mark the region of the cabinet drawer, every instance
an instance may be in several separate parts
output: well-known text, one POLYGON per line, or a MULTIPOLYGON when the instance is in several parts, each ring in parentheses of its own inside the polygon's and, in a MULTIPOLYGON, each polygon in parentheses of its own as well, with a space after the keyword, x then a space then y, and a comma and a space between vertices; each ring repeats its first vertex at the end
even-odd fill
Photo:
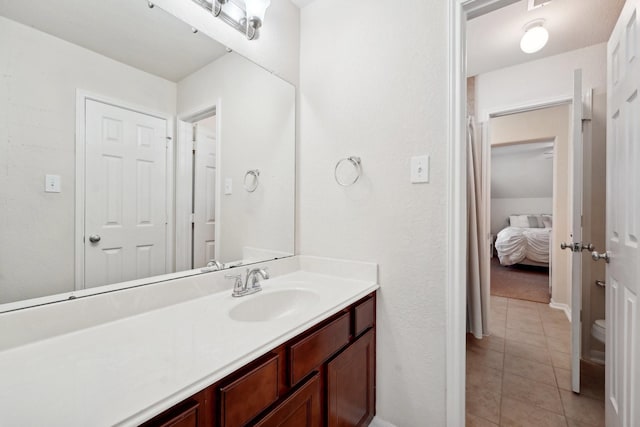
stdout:
POLYGON ((169 410, 147 422, 140 427, 198 427, 198 414, 200 403, 190 398, 189 400, 177 405, 169 410))
POLYGON ((301 387, 255 424, 255 427, 321 427, 321 416, 320 389, 319 374, 317 373, 301 387))
POLYGON ((325 326, 298 342, 290 346, 290 381, 292 386, 296 384, 331 356, 348 344, 350 333, 350 317, 349 313, 345 313, 325 326))
POLYGON ((279 363, 278 356, 274 354, 254 368, 231 383, 220 388, 220 420, 222 427, 231 427, 242 426, 278 399, 278 375, 279 363))
POLYGON ((369 298, 369 299, 361 303, 355 307, 354 312, 354 335, 358 336, 362 333, 369 328, 374 326, 375 316, 375 309, 374 298, 369 298))

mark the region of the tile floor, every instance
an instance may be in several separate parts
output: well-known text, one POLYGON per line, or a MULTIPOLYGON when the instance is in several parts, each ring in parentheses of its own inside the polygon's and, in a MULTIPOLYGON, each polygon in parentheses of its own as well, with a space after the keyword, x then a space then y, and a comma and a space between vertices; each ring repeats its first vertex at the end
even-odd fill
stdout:
POLYGON ((491 296, 491 329, 494 335, 478 340, 467 334, 467 353, 466 427, 520 426, 525 427, 595 427, 604 426, 604 367, 583 363, 581 367, 582 394, 577 395, 571 391, 570 374, 570 324, 563 312, 549 308, 547 304, 491 296))

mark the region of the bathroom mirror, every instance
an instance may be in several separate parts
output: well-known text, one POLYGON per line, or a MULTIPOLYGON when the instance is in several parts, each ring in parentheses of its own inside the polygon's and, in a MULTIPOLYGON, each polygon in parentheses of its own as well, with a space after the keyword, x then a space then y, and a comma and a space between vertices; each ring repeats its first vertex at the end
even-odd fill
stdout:
POLYGON ((294 255, 295 126, 295 87, 234 52, 145 0, 26 0, 16 1, 0 0, 0 242, 0 312, 9 310, 225 268, 294 255))

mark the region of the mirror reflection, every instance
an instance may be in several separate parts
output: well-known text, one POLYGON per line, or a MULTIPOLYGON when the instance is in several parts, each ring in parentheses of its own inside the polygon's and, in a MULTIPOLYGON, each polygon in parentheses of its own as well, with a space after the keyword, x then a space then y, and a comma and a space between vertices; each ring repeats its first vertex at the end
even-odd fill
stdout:
POLYGON ((130 281, 131 285, 162 280, 170 273, 194 274, 292 255, 294 245, 295 87, 226 48, 157 7, 150 8, 146 0, 113 0, 106 2, 80 0, 30 1, 0 1, 0 242, 0 310, 17 301, 60 294, 130 281))

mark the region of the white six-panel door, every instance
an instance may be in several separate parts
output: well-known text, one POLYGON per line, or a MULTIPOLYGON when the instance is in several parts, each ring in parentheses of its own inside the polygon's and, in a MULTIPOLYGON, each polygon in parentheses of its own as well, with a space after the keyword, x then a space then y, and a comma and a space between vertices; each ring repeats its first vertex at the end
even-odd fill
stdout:
POLYGON ((167 120, 87 99, 85 106, 85 226, 84 242, 85 254, 85 288, 163 274, 167 272, 166 248, 167 230, 167 215, 166 208, 167 186, 166 168, 167 156, 167 120))
MULTIPOLYGON (((215 259, 216 183, 216 140, 215 129, 198 124, 196 131, 196 144, 194 166, 194 198, 193 202, 194 210, 193 245, 194 263, 193 268, 204 267, 211 260, 215 259)), ((215 119, 207 120, 208 125, 215 123, 215 119)))
POLYGON ((638 293, 640 286, 640 103, 638 96, 640 85, 640 68, 639 64, 640 30, 638 22, 640 0, 627 0, 608 44, 607 55, 608 79, 607 132, 607 248, 610 261, 607 267, 606 318, 607 324, 606 347, 606 426, 611 427, 629 427, 640 426, 640 398, 638 385, 640 381, 640 355, 638 351, 638 337, 640 330, 638 311, 638 293))

